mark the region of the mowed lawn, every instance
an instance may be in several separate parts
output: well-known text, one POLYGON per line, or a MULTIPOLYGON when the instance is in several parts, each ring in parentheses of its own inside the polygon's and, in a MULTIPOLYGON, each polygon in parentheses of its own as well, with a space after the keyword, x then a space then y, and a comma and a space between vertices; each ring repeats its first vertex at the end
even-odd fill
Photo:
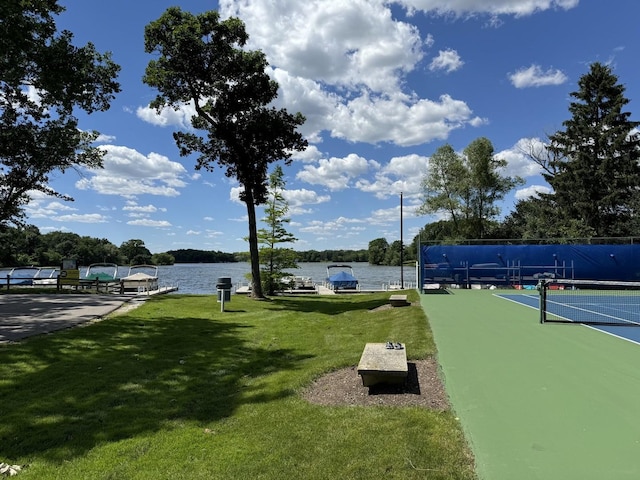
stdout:
MULTIPOLYGON (((234 295, 222 314, 214 296, 173 295, 151 299, 138 309, 86 326, 0 347, 0 461, 26 466, 17 479, 312 479, 474 479, 473 462, 454 413, 433 411, 419 407, 312 406, 299 394, 315 378, 336 368, 355 367, 366 342, 404 341, 410 360, 435 354, 435 346, 424 312, 419 306, 373 311, 388 302, 389 293, 358 295, 277 297, 265 302, 234 295)), ((409 292, 409 299, 418 302, 418 292, 409 292)))

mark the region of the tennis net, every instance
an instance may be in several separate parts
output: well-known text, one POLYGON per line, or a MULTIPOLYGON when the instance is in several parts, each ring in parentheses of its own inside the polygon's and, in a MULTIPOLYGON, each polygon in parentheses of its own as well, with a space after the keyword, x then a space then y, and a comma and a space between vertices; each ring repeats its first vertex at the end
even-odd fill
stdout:
POLYGON ((540 292, 540 323, 569 323, 610 326, 640 326, 640 282, 622 282, 587 280, 544 279, 537 285, 540 292))

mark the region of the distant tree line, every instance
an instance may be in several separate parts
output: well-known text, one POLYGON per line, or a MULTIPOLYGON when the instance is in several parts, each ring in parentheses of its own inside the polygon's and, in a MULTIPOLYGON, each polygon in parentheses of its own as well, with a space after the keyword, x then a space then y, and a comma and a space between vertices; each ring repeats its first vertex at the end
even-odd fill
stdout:
POLYGON ((297 257, 299 262, 324 262, 339 263, 362 262, 368 262, 368 250, 325 250, 321 251, 311 250, 308 251, 297 252, 297 257))
POLYGON ((226 253, 218 251, 208 251, 193 249, 181 249, 177 250, 173 250, 166 252, 173 257, 176 263, 229 263, 238 261, 235 255, 231 253, 226 253))
MULTIPOLYGON (((68 232, 50 232, 43 235, 36 226, 14 227, 0 226, 0 243, 3 247, 0 251, 0 267, 7 267, 31 265, 46 266, 59 266, 63 259, 75 259, 82 265, 105 262, 122 265, 139 264, 169 265, 176 263, 217 263, 250 262, 249 252, 240 252, 230 253, 193 249, 181 249, 152 254, 141 239, 131 239, 117 246, 107 239, 84 236, 68 232)), ((368 262, 371 256, 369 250, 310 250, 295 252, 296 262, 316 262, 339 263, 368 262)))
POLYGON ((122 265, 157 264, 155 265, 174 264, 174 258, 168 253, 151 254, 142 240, 134 239, 123 242, 119 247, 106 239, 95 238, 68 232, 53 232, 41 234, 37 227, 31 226, 13 228, 0 226, 0 243, 3 247, 0 251, 0 266, 7 267, 31 265, 44 266, 57 266, 61 264, 63 259, 76 259, 80 265, 89 265, 93 263, 114 263, 122 265))
MULTIPOLYGON (((314 250, 310 250, 306 251, 295 251, 295 255, 297 263, 304 262, 316 262, 320 263, 324 262, 333 263, 343 263, 366 262, 368 261, 368 250, 324 250, 320 251, 314 250)), ((237 261, 248 262, 250 257, 248 252, 234 253, 237 261)))

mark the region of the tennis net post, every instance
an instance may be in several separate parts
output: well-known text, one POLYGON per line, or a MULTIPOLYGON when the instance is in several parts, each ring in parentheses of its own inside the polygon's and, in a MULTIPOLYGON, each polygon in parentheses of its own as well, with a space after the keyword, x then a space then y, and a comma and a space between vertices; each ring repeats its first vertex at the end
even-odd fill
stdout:
POLYGON ((545 283, 546 283, 544 279, 540 279, 536 287, 539 292, 539 308, 540 322, 541 324, 545 323, 546 317, 546 287, 545 283))

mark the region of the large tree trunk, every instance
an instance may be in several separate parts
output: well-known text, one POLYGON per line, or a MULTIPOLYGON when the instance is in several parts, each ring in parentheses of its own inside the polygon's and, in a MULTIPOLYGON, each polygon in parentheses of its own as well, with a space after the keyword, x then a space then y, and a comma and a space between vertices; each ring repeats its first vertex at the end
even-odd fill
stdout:
POLYGON ((260 265, 257 235, 257 227, 255 207, 252 190, 245 186, 244 199, 247 207, 249 230, 249 245, 251 264, 252 283, 251 294, 250 294, 252 298, 263 299, 265 298, 262 290, 262 285, 260 279, 260 265))

